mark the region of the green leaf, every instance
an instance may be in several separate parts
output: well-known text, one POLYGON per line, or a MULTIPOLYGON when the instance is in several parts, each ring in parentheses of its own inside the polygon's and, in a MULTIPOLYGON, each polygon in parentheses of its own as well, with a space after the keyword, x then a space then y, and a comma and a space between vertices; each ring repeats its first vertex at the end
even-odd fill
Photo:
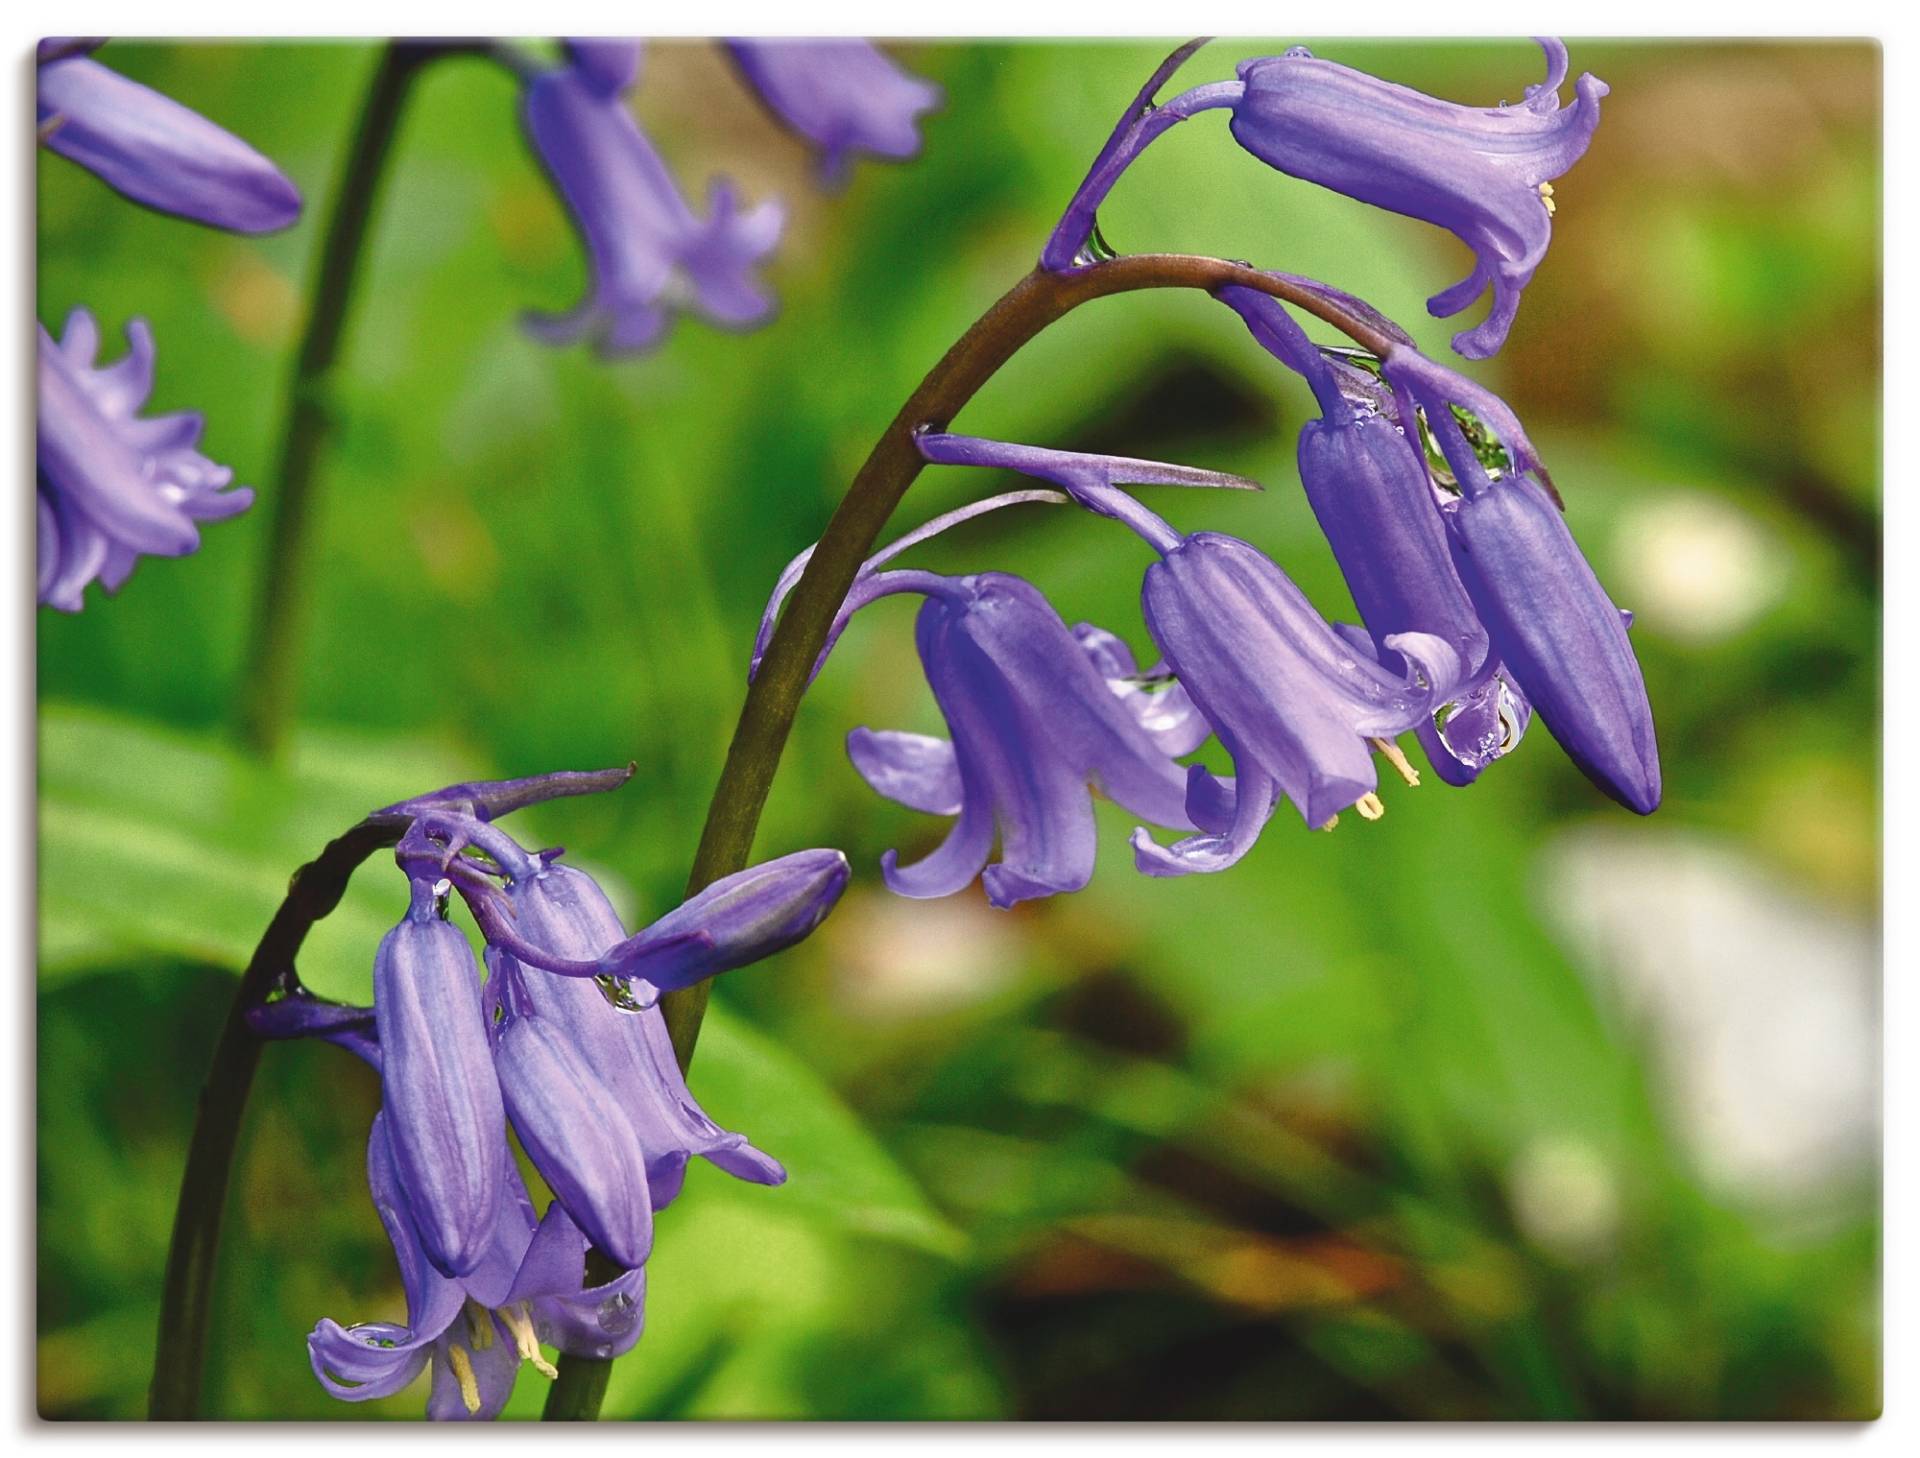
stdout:
MULTIPOLYGON (((284 896, 290 875, 373 808, 472 774, 443 754, 413 746, 334 735, 307 735, 284 770, 256 763, 212 736, 182 734, 112 713, 54 703, 41 708, 39 744, 39 874, 40 976, 47 983, 92 966, 164 956, 241 969, 284 896)), ((322 996, 366 1001, 373 948, 404 907, 404 890, 376 857, 356 875, 339 907, 315 929, 300 960, 302 976, 322 996)))
POLYGON ((823 1217, 849 1232, 899 1241, 950 1258, 965 1251, 966 1237, 934 1211, 920 1187, 816 1073, 786 1049, 716 1003, 708 1009, 689 1080, 704 1109, 725 1128, 738 1129, 786 1165, 790 1178, 775 1197, 782 1207, 823 1217))

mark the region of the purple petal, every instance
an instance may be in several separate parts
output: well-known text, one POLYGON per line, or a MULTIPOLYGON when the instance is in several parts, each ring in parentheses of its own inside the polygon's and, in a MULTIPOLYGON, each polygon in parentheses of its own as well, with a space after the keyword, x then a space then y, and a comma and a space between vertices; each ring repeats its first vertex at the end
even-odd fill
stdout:
POLYGON ((395 1163, 426 1252, 436 1267, 451 1276, 473 1271, 487 1253, 502 1185, 505 1114, 482 1014, 478 967, 463 933, 435 915, 431 891, 423 881, 414 883, 414 902, 405 919, 382 941, 374 966, 375 1005, 382 1056, 382 1087, 395 1163))
POLYGON ((1494 307, 1482 325, 1454 337, 1454 348, 1466 357, 1487 358, 1503 345, 1523 291, 1546 252, 1551 232, 1551 196, 1540 189, 1566 172, 1588 148, 1607 86, 1589 74, 1579 77, 1574 106, 1559 110, 1555 82, 1565 74, 1565 49, 1548 41, 1549 84, 1532 89, 1524 105, 1475 108, 1442 101, 1299 51, 1240 64, 1245 90, 1230 126, 1241 145, 1273 167, 1370 204, 1445 227, 1473 249, 1477 260, 1470 278, 1434 297, 1429 307, 1437 316, 1459 312, 1490 283, 1494 307))
POLYGON ((394 1395, 415 1380, 429 1359, 433 1337, 418 1338, 406 1328, 386 1323, 364 1323, 348 1328, 329 1318, 322 1318, 307 1338, 311 1368, 328 1394, 345 1401, 365 1401, 394 1395))
POLYGON ((1213 732, 1183 688, 1168 675, 1165 683, 1151 686, 1137 680, 1165 675, 1164 663, 1141 675, 1130 647, 1117 637, 1093 624, 1077 624, 1072 631, 1112 693, 1162 754, 1176 758, 1195 751, 1213 732))
POLYGON ((644 1156, 619 1103, 595 1075, 564 1025, 546 1017, 521 1015, 510 1019, 498 1040, 496 1059, 507 1109, 525 1150, 560 1202, 595 1245, 628 1269, 645 1263, 653 1235, 644 1156))
MULTIPOLYGON (((720 879, 628 941, 639 948, 654 940, 701 934, 712 940, 712 951, 694 980, 762 960, 804 939, 825 919, 844 891, 851 873, 844 854, 835 850, 817 849, 792 853, 720 879)), ((618 953, 606 954, 610 962, 618 953)))
POLYGON ((242 141, 190 109, 83 56, 41 65, 38 71, 38 117, 49 149, 89 169, 125 196, 159 210, 237 232, 258 233, 284 228, 298 219, 302 203, 298 190, 273 163, 242 141))
POLYGON ((1619 609, 1610 600, 1571 535, 1564 518, 1537 484, 1525 477, 1508 477, 1459 499, 1446 516, 1456 564, 1506 670, 1564 750, 1598 787, 1636 813, 1649 814, 1660 804, 1662 785, 1656 736, 1645 684, 1619 609))
POLYGON ((591 279, 588 297, 567 316, 530 321, 530 327, 555 343, 592 336, 607 353, 630 353, 653 345, 666 327, 677 279, 691 295, 690 305, 714 322, 737 328, 762 322, 772 305, 751 274, 776 243, 784 217, 775 203, 741 214, 728 188, 715 187, 713 216, 704 221, 696 217, 619 95, 604 94, 590 74, 576 68, 541 74, 528 85, 523 104, 525 124, 538 155, 575 220, 588 250, 591 279))
POLYGON ((899 160, 913 157, 920 149, 918 117, 941 102, 940 88, 905 71, 870 43, 859 39, 734 39, 726 43, 733 60, 773 112, 788 126, 810 140, 820 150, 822 174, 831 181, 843 176, 853 153, 899 160))
POLYGON ((1276 805, 1275 780, 1256 767, 1245 771, 1232 782, 1230 804, 1205 805, 1205 801, 1223 786, 1197 766, 1193 783, 1200 788, 1194 818, 1222 816, 1224 829, 1185 838, 1169 848, 1158 845, 1143 826, 1131 835, 1137 869, 1144 874, 1157 877, 1216 872, 1234 865, 1249 851, 1276 805))
MULTIPOLYGON (((688 1156, 702 1154, 738 1176, 762 1183, 777 1183, 785 1177, 779 1165, 709 1119, 692 1096, 675 1060, 662 1016, 656 1008, 633 1013, 614 1010, 591 982, 522 971, 518 980, 532 1013, 565 1024, 575 1049, 625 1116, 644 1154, 648 1193, 654 1210, 664 1208, 679 1190, 688 1156)), ((591 876, 556 863, 516 883, 512 896, 526 935, 569 957, 592 961, 626 938, 620 920, 591 876)), ((496 979, 512 970, 495 950, 488 954, 496 979)))
POLYGON ((875 731, 862 727, 850 732, 847 742, 848 757, 867 784, 883 797, 925 813, 951 816, 960 813, 963 795, 960 775, 951 742, 936 737, 898 731, 875 731))
POLYGON ((489 1314, 486 1335, 477 1338, 457 1327, 461 1337, 450 1336, 435 1347, 427 1417, 435 1421, 489 1421, 499 1416, 511 1395, 521 1360, 509 1333, 489 1314), (464 1377, 459 1367, 466 1366, 464 1377))
POLYGON ((574 71, 583 82, 602 95, 612 96, 630 90, 637 82, 644 46, 642 40, 629 38, 568 38, 565 43, 568 58, 574 71))

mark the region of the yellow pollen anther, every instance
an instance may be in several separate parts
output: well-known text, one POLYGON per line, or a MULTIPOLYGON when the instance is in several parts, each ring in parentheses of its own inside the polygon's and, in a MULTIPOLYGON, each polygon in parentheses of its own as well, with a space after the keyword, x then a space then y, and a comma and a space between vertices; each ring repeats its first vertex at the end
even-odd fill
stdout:
POLYGON ((542 1355, 527 1303, 522 1302, 502 1309, 498 1313, 514 1336, 517 1350, 521 1357, 550 1379, 558 1378, 557 1368, 542 1355))
POLYGON ((1374 821, 1384 816, 1385 806, 1376 794, 1369 792, 1355 801, 1354 808, 1365 820, 1374 821))
POLYGON ((463 1404, 469 1414, 478 1414, 482 1404, 476 1378, 466 1349, 456 1344, 448 1344, 448 1360, 459 1387, 463 1404))
POLYGON ((1316 829, 1328 832, 1333 830, 1337 827, 1339 820, 1338 813, 1329 817, 1330 818, 1316 829))
POLYGON ((1369 741, 1375 750, 1393 766, 1408 787, 1418 787, 1421 782, 1418 772, 1411 764, 1395 742, 1388 739, 1374 738, 1369 741))
POLYGON ((494 1339, 494 1329, 488 1311, 469 1298, 464 1309, 471 1347, 476 1351, 484 1351, 490 1348, 494 1339))
POLYGON ((1550 182, 1541 182, 1538 189, 1541 200, 1550 217, 1556 213, 1556 204, 1554 200, 1554 190, 1550 182))

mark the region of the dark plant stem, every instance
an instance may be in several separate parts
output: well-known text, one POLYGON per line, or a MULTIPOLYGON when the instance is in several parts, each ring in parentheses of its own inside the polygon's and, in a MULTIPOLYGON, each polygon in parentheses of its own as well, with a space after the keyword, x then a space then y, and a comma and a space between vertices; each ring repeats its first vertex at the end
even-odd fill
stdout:
POLYGON ((269 757, 281 750, 298 693, 302 616, 310 557, 310 526, 317 466, 336 421, 329 391, 381 183, 411 84, 422 67, 448 50, 392 41, 382 52, 357 120, 355 133, 338 178, 310 296, 311 303, 288 394, 272 490, 262 493, 261 509, 269 514, 267 555, 261 571, 250 640, 240 687, 239 732, 247 747, 269 757))
MULTIPOLYGON (((1079 305, 1100 297, 1157 288, 1217 289, 1238 285, 1281 299, 1321 318, 1373 353, 1385 356, 1397 343, 1367 321, 1291 278, 1200 255, 1128 255, 1057 273, 1038 268, 1021 280, 964 333, 902 406, 861 467, 830 520, 772 635, 768 649, 749 688, 713 798, 688 883, 688 896, 746 866, 761 813, 814 664, 855 575, 923 465, 915 444, 916 431, 944 429, 980 388, 1028 342, 1079 305)), ((544 1412, 548 1419, 589 1419, 596 1415, 607 1377, 586 1371, 610 1362, 566 1356, 544 1412)), ((683 1072, 690 1063, 708 1001, 706 982, 665 994, 661 1009, 683 1072)))
POLYGON ((354 870, 374 852, 396 845, 408 821, 389 817, 365 820, 329 844, 315 860, 294 873, 287 895, 263 935, 239 983, 201 1092, 177 1207, 163 1284, 154 1374, 149 1395, 149 1416, 156 1419, 189 1419, 197 1416, 204 1378, 212 1284, 233 1156, 262 1044, 246 1023, 245 1012, 292 976, 295 959, 311 927, 336 907, 354 870))

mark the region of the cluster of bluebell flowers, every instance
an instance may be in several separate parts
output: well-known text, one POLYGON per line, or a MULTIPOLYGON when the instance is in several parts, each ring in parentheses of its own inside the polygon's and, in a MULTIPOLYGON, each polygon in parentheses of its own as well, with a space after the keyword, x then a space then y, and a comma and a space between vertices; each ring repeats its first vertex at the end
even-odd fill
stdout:
POLYGON ((430 1366, 429 1417, 492 1418, 504 1407, 522 1362, 554 1375, 542 1348, 603 1359, 627 1352, 640 1337, 654 1216, 679 1194, 694 1155, 745 1181, 774 1186, 787 1178, 780 1163, 707 1117, 686 1087, 657 1004, 660 994, 762 959, 805 938, 831 911, 848 882, 848 863, 837 850, 799 851, 722 879, 632 936, 597 883, 554 849, 528 851, 495 824, 497 816, 539 800, 617 787, 625 770, 454 786, 374 813, 405 827, 394 853, 408 884, 408 908, 375 954, 371 1008, 316 999, 290 977, 248 1016, 262 1037, 320 1037, 349 1049, 379 1072, 382 1104, 369 1133, 368 1188, 394 1250, 407 1307, 405 1323, 320 1321, 308 1339, 313 1371, 329 1392, 350 1402, 393 1395, 430 1366), (554 1198, 543 1216, 536 1211, 509 1143, 509 1128, 554 1198), (453 896, 464 900, 484 941, 483 963, 448 914, 453 896), (597 1249, 623 1274, 591 1285, 585 1258, 597 1249))
MULTIPOLYGON (((747 206, 729 179, 714 178, 701 211, 689 201, 630 109, 644 54, 638 39, 576 39, 563 42, 560 64, 548 64, 516 46, 418 43, 425 53, 479 50, 521 76, 524 130, 586 246, 589 280, 585 298, 564 314, 529 313, 525 323, 536 338, 557 345, 587 339, 609 356, 642 352, 658 344, 677 313, 691 312, 720 327, 750 330, 771 318, 775 300, 758 273, 781 239, 786 211, 776 199, 747 206)), ((117 590, 140 556, 189 554, 200 542, 193 523, 236 514, 252 502, 246 488, 221 492, 231 475, 195 452, 201 417, 182 413, 149 422, 136 417, 151 382, 153 342, 142 320, 129 321, 130 357, 108 370, 92 370, 98 329, 82 309, 57 347, 42 329, 39 350, 39 601, 66 611, 80 611, 88 582, 117 590)), ((286 228, 301 216, 300 192, 273 162, 207 118, 95 60, 100 38, 50 38, 37 46, 38 136, 44 148, 83 166, 133 202, 209 226, 251 235, 286 228)), ((726 56, 771 113, 816 152, 822 181, 839 184, 858 155, 904 161, 920 150, 920 117, 940 103, 939 87, 910 74, 866 40, 740 40, 725 41, 726 56)))
MULTIPOLYGON (((1397 741, 1410 733, 1441 780, 1464 786, 1517 746, 1536 715, 1600 790, 1641 815, 1656 809, 1662 788, 1652 715, 1626 626, 1572 537, 1550 478, 1514 412, 1493 393, 1421 354, 1404 330, 1364 302, 1311 279, 1272 276, 1365 322, 1389 347, 1377 355, 1316 345, 1277 297, 1247 286, 1217 291, 1269 355, 1305 379, 1319 410, 1298 435, 1299 478, 1363 621, 1329 623, 1275 561, 1250 542, 1215 532, 1180 533, 1121 485, 1251 486, 1199 469, 921 431, 917 444, 927 463, 1015 470, 1059 489, 1004 494, 941 518, 877 554, 860 573, 828 640, 829 650, 852 613, 896 592, 923 596, 915 638, 950 739, 858 727, 847 740, 853 766, 877 792, 914 809, 958 818, 943 845, 914 865, 882 860, 886 882, 905 896, 949 895, 978 877, 995 907, 1086 885, 1095 859, 1090 786, 1177 838, 1164 845, 1145 824, 1132 837, 1136 868, 1155 877, 1223 870, 1245 856, 1284 799, 1311 829, 1330 828, 1348 808, 1371 820, 1384 813, 1379 764, 1412 787, 1421 775, 1397 741), (1156 554, 1142 581, 1143 618, 1160 660, 1144 673, 1121 640, 1089 624, 1070 629, 1036 586, 1000 572, 954 578, 883 565, 920 540, 987 510, 1038 500, 1069 501, 1127 526, 1156 554), (1220 741, 1231 776, 1185 760, 1211 738, 1220 741)), ((1488 319, 1452 341, 1469 358, 1497 351, 1548 242, 1555 180, 1586 150, 1606 85, 1584 74, 1565 109, 1566 47, 1543 39, 1549 74, 1518 105, 1471 109, 1430 98, 1293 49, 1156 104, 1155 93, 1195 48, 1182 49, 1148 83, 1100 153, 1043 252, 1042 267, 1063 275, 1111 259, 1096 210, 1131 162, 1167 128, 1207 110, 1229 109, 1233 138, 1270 165, 1360 200, 1443 225, 1476 249, 1473 274, 1431 301, 1435 315, 1454 314, 1491 287, 1488 319)), ((778 583, 760 632, 763 647, 805 553, 778 583)))
MULTIPOLYGON (((198 523, 244 512, 253 499, 248 488, 227 489, 233 474, 196 450, 204 422, 197 412, 179 412, 148 418, 140 415, 153 386, 155 343, 144 320, 127 322, 128 354, 110 366, 95 367, 101 336, 93 314, 76 307, 57 342, 42 325, 37 330, 38 601, 66 612, 80 611, 90 582, 112 593, 127 579, 140 557, 190 554, 199 545, 198 523)), ((39 43, 36 55, 38 138, 44 148, 89 170, 125 197, 152 209, 232 232, 261 233, 287 227, 301 214, 301 196, 286 175, 251 146, 182 104, 124 76, 94 58, 99 38, 52 38, 39 43)))

